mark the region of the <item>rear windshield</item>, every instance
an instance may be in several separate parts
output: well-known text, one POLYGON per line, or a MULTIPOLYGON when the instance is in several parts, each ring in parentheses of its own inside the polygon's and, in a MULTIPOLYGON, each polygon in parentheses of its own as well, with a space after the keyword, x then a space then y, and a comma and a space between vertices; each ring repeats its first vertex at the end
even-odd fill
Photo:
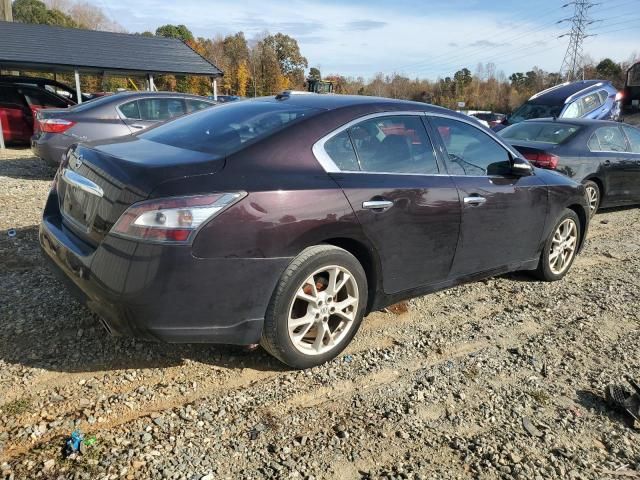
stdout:
POLYGON ((555 105, 547 105, 527 102, 517 109, 508 119, 510 123, 517 123, 525 120, 541 118, 559 117, 563 107, 563 104, 555 105))
POLYGON ((530 142, 541 142, 555 144, 559 144, 567 140, 582 128, 580 125, 552 123, 548 122, 522 122, 508 127, 497 133, 507 140, 518 140, 530 142))
POLYGON ((314 115, 322 110, 275 102, 257 101, 244 101, 221 105, 185 116, 140 134, 141 138, 172 146, 219 155, 225 155, 249 143, 265 137, 283 128, 289 124, 314 115))

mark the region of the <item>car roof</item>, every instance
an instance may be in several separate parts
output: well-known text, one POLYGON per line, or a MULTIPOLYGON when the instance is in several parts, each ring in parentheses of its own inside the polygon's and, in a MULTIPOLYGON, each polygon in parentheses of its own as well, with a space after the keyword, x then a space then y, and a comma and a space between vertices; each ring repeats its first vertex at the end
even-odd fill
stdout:
POLYGON ((302 93, 282 94, 277 96, 261 97, 254 99, 258 101, 283 102, 298 106, 329 110, 334 110, 342 108, 362 105, 369 106, 377 106, 382 108, 386 106, 394 106, 393 110, 400 110, 403 106, 408 111, 428 111, 444 113, 462 118, 469 118, 466 115, 460 114, 445 108, 421 102, 380 97, 359 95, 325 94, 310 93, 304 92, 302 93))
POLYGON ((581 80, 577 81, 558 85, 542 91, 532 96, 529 100, 530 103, 549 104, 564 104, 568 97, 583 91, 584 93, 601 88, 606 86, 610 86, 610 82, 605 80, 581 80))

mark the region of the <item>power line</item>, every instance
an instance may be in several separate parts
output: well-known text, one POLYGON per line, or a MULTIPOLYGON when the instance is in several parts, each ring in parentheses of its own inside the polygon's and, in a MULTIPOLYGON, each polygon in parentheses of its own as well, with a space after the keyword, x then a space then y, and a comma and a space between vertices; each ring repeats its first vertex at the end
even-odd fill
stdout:
POLYGON ((590 36, 586 33, 588 25, 595 22, 589 17, 589 10, 596 5, 590 0, 575 0, 563 6, 574 5, 574 12, 572 17, 564 19, 559 22, 570 21, 572 26, 571 31, 559 36, 560 39, 565 36, 569 36, 569 43, 560 70, 560 78, 566 76, 566 80, 570 81, 578 77, 578 71, 582 67, 583 59, 583 45, 584 39, 590 36))

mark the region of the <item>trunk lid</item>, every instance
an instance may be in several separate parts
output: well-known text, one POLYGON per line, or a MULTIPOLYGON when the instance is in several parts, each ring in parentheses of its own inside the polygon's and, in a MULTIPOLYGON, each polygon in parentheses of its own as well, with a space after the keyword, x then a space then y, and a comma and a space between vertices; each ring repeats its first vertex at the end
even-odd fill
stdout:
POLYGON ((210 154, 188 150, 130 136, 107 141, 73 147, 63 162, 57 178, 57 186, 59 205, 64 224, 86 242, 95 246, 101 241, 125 210, 133 204, 149 198, 151 194, 160 184, 174 179, 218 172, 224 165, 224 158, 216 158, 210 154))

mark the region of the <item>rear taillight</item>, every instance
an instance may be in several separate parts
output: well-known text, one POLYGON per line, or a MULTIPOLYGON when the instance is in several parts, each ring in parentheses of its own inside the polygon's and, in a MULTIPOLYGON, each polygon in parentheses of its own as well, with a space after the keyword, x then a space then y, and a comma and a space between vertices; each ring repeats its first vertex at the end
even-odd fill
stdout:
POLYGON ((540 153, 524 153, 524 157, 532 162, 536 166, 541 168, 552 169, 556 169, 559 161, 559 157, 555 155, 545 152, 540 153))
POLYGON ((618 92, 615 97, 615 101, 617 102, 623 100, 624 96, 624 93, 622 92, 618 92))
POLYGON ((193 238, 198 228, 230 206, 244 197, 247 193, 241 192, 222 193, 182 197, 173 197, 151 200, 138 203, 131 206, 123 213, 111 230, 111 232, 117 235, 144 241, 174 243, 189 243, 193 238))
POLYGON ((47 119, 40 119, 38 123, 39 123, 39 127, 42 132, 51 133, 63 133, 71 127, 77 123, 69 120, 61 119, 49 118, 47 119))

